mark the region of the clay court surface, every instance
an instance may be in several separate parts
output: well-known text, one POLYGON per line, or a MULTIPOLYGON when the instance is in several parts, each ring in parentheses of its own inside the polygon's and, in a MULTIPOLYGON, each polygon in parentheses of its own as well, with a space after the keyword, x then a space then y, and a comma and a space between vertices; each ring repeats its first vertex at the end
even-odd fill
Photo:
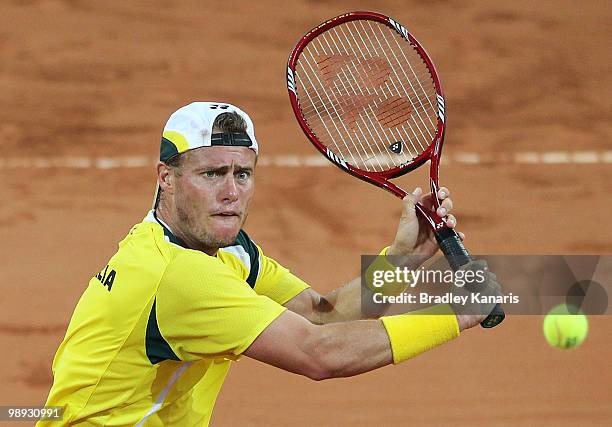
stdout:
MULTIPOLYGON (((454 159, 466 153, 491 154, 489 162, 470 164, 455 161, 443 166, 441 182, 452 187, 460 229, 466 233, 473 254, 611 254, 609 214, 612 185, 611 61, 610 54, 612 7, 604 1, 430 1, 332 1, 240 2, 171 1, 5 0, 0 6, 3 23, 0 33, 1 151, 2 175, 0 217, 2 243, 0 341, 4 361, 0 369, 0 405, 43 405, 51 383, 50 363, 79 297, 88 281, 116 250, 116 244, 148 210, 154 187, 154 162, 162 127, 171 111, 194 100, 228 101, 243 107, 254 119, 262 156, 315 155, 292 116, 285 84, 285 63, 290 49, 304 32, 323 20, 349 10, 372 9, 394 16, 418 37, 435 61, 445 85, 448 125, 445 154, 454 159), (48 167, 44 159, 119 157, 125 156, 151 159, 144 167, 48 167), (522 152, 552 153, 595 152, 593 162, 516 163, 513 156, 522 152)), ((591 333, 582 347, 571 351, 552 350, 543 340, 539 315, 508 318, 502 327, 491 331, 471 330, 453 342, 405 364, 353 378, 316 383, 246 359, 234 364, 214 412, 212 425, 295 426, 384 425, 610 425, 612 418, 612 324, 609 317, 591 317, 591 333)), ((331 167, 298 168, 263 164, 257 173, 257 192, 246 229, 264 249, 323 293, 359 274, 359 254, 375 252, 392 241, 400 208, 398 200, 331 167)), ((410 187, 425 181, 409 176, 402 182, 410 187)))

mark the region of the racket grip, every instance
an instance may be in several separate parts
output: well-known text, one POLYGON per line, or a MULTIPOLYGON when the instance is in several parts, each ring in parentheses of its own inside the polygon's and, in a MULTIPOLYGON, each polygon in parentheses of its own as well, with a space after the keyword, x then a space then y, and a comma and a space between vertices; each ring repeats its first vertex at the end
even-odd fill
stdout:
MULTIPOLYGON (((470 262, 471 260, 470 254, 464 246, 458 234, 452 228, 444 228, 435 234, 438 243, 449 264, 454 271, 458 270, 462 266, 470 262)), ((505 318, 505 313, 502 307, 497 303, 492 311, 480 325, 484 328, 493 328, 502 322, 505 318)))
POLYGON ((440 248, 445 256, 451 267, 455 272, 457 270, 462 266, 470 262, 471 258, 468 251, 464 246, 458 234, 453 229, 445 227, 440 231, 435 234, 437 240, 440 248))
POLYGON ((496 326, 502 322, 505 318, 505 313, 503 309, 500 304, 496 304, 492 311, 485 320, 481 322, 481 327, 486 328, 492 328, 496 326))

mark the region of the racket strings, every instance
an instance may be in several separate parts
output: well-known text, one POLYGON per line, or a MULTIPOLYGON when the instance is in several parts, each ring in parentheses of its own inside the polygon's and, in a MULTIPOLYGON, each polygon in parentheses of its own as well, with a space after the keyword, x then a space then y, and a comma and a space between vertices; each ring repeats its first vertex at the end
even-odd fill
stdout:
MULTIPOLYGON (((408 126, 415 140, 420 147, 418 149, 415 144, 405 128, 403 137, 409 140, 415 152, 409 151, 409 155, 416 158, 416 153, 424 151, 424 150, 427 145, 427 141, 424 148, 422 144, 419 140, 418 135, 412 125, 406 120, 404 121, 408 126)), ((370 32, 365 30, 363 22, 360 22, 363 32, 366 36, 370 45, 374 47, 374 53, 370 52, 368 48, 368 44, 365 44, 366 49, 368 49, 368 54, 378 54, 378 52, 375 45, 370 37, 370 34, 373 34, 377 41, 379 46, 384 54, 384 49, 382 44, 377 36, 375 32, 372 32, 372 27, 370 27, 370 32)), ((388 83, 385 85, 389 92, 395 93, 399 92, 397 86, 394 81, 392 81, 393 87, 393 92, 388 83)), ((386 99, 400 99, 402 98, 395 95, 390 96, 386 99)), ((424 137, 424 135, 422 131, 416 123, 416 126, 424 137)), ((383 113, 380 117, 386 117, 387 115, 383 113)), ((394 135, 401 139, 402 135, 394 135)), ((414 110, 414 103, 410 102, 413 108, 414 110)), ((389 111, 389 108, 384 109, 389 111)), ((360 39, 363 41, 363 38, 360 39)))
MULTIPOLYGON (((403 68, 397 56, 389 42, 388 37, 379 37, 371 22, 367 22, 370 29, 365 29, 363 21, 358 21, 364 33, 368 39, 369 44, 374 47, 374 52, 369 54, 385 54, 387 51, 393 53, 393 57, 387 59, 394 59, 397 67, 391 67, 396 78, 400 77, 397 72, 398 67, 403 68), (380 40, 384 40, 385 44, 380 40)), ((423 126, 415 119, 414 126, 407 122, 408 127, 419 144, 420 152, 426 148, 433 137, 429 132, 427 126, 423 126), (419 133, 423 140, 423 145, 420 140, 419 133), (424 134, 428 133, 429 138, 424 134)), ((406 89, 403 84, 398 87, 394 78, 390 84, 386 84, 387 89, 395 93, 403 93, 400 89, 406 89)), ((412 101, 409 93, 405 90, 403 94, 407 96, 408 101, 412 107, 412 110, 416 112, 419 118, 422 119, 417 107, 418 104, 412 101)), ((413 83, 408 78, 407 80, 415 94, 413 83)), ((427 74, 429 72, 425 67, 427 74)), ((408 60, 404 57, 409 65, 408 60)), ((409 137, 408 134, 403 136, 409 137)), ((366 48, 369 46, 366 44, 366 48)))
MULTIPOLYGON (((412 107, 421 122, 423 128, 419 125, 419 121, 415 119, 415 124, 422 136, 425 138, 423 131, 423 129, 428 133, 429 141, 433 140, 433 135, 419 112, 416 104, 411 102, 412 107)), ((405 63, 409 66, 416 81, 421 89, 423 95, 427 98, 427 94, 424 90, 421 81, 414 71, 412 66, 398 42, 397 38, 394 38, 397 47, 401 53, 405 63)), ((405 71, 405 67, 402 66, 400 61, 389 41, 388 37, 383 38, 387 45, 386 47, 394 54, 393 57, 397 66, 392 68, 397 78, 401 79, 397 72, 398 67, 401 71, 405 71)), ((412 93, 417 95, 416 97, 420 104, 421 108, 425 109, 421 98, 413 83, 412 79, 404 72, 404 77, 409 84, 412 90, 412 93)), ((368 21, 370 31, 365 33, 374 35, 383 53, 385 48, 377 37, 371 22, 368 21)), ((405 85, 399 85, 403 90, 404 95, 410 100, 411 96, 405 85)), ((433 83, 427 67, 422 67, 427 73, 429 79, 433 83)), ((392 81, 394 89, 399 91, 393 79, 392 81)), ((435 130, 435 124, 430 120, 431 125, 435 130)), ((430 101, 430 105, 433 109, 433 105, 430 101)), ((363 28, 363 21, 359 21, 362 25, 363 28)))
POLYGON ((296 81, 298 89, 300 108, 305 119, 317 137, 337 155, 355 166, 368 171, 384 171, 408 162, 418 156, 432 144, 437 128, 437 103, 434 83, 428 68, 413 47, 387 26, 369 21, 353 21, 336 26, 321 34, 311 41, 303 51, 296 65, 296 81))
MULTIPOLYGON (((345 123, 337 108, 338 103, 331 102, 329 95, 325 92, 307 89, 304 91, 307 96, 309 102, 314 108, 315 115, 311 114, 308 115, 304 114, 305 119, 319 138, 324 138, 321 142, 336 149, 336 153, 353 164, 358 163, 347 141, 347 136, 354 148, 355 142, 351 133, 349 133, 345 123), (324 133, 319 131, 319 124, 322 124, 329 139, 325 137, 324 133), (320 103, 317 105, 313 98, 317 96, 320 103), (343 144, 346 151, 336 142, 338 140, 343 144), (330 102, 327 102, 323 99, 322 94, 326 96, 330 102), (324 120, 324 116, 328 117, 332 120, 324 120), (341 131, 338 127, 339 126, 344 129, 341 131), (318 117, 318 123, 314 118, 318 117), (331 131, 335 129, 335 134, 331 131)), ((318 79, 318 76, 310 61, 306 60, 306 65, 310 68, 303 73, 306 77, 311 87, 315 86, 311 78, 311 74, 318 79)))
MULTIPOLYGON (((426 70, 428 76, 431 80, 430 70, 426 67, 421 67, 421 74, 419 78, 415 72, 410 60, 406 56, 405 50, 401 48, 396 36, 393 39, 406 64, 408 65, 415 80, 410 79, 405 72, 405 67, 401 67, 400 63, 396 55, 395 59, 399 65, 394 70, 398 68, 402 70, 407 81, 410 85, 414 93, 418 93, 418 92, 413 85, 413 81, 417 83, 421 92, 425 97, 428 100, 429 106, 435 114, 435 108, 423 86, 422 82, 423 80, 422 71, 426 70)), ((421 97, 416 97, 424 111, 428 108, 423 103, 423 102, 421 97)), ((428 118, 430 123, 434 128, 436 126, 429 116, 428 118)), ((373 31, 372 22, 367 21, 372 31, 373 31)), ((363 20, 359 22, 363 24, 363 20)), ((388 38, 384 39, 388 42, 388 38)), ((422 61, 424 59, 418 58, 422 61)), ((419 118, 423 120, 420 115, 419 118)), ((409 96, 407 92, 405 94, 409 96)))
MULTIPOLYGON (((337 90, 342 93, 353 93, 348 96, 344 95, 340 101, 340 105, 343 111, 343 117, 345 121, 352 130, 358 129, 370 150, 363 149, 363 143, 359 143, 363 150, 360 154, 360 165, 365 164, 371 159, 377 159, 379 168, 384 168, 381 161, 380 151, 376 152, 377 146, 367 143, 375 137, 371 130, 378 131, 370 115, 366 115, 367 121, 363 127, 358 121, 360 111, 366 108, 372 109, 371 105, 375 100, 376 95, 371 93, 367 85, 359 84, 365 82, 371 83, 375 80, 371 74, 363 68, 364 73, 360 73, 355 67, 348 66, 342 68, 341 72, 337 74, 343 90, 337 90), (364 159, 361 154, 368 156, 364 159), (367 131, 370 135, 365 135, 367 131)), ((339 41, 343 50, 348 50, 344 44, 342 38, 337 37, 332 39, 336 51, 339 47, 336 41, 339 41)), ((325 41, 328 49, 333 50, 327 37, 323 33, 323 37, 319 41, 320 48, 325 49, 321 40, 325 41)), ((363 67, 362 63, 356 55, 355 51, 351 49, 351 58, 356 58, 357 66, 363 67)), ((383 67, 379 67, 383 73, 374 73, 377 74, 386 74, 384 68, 386 64, 382 63, 383 67)), ((386 161, 386 167, 390 168, 389 159, 381 158, 386 161)), ((336 89, 340 89, 336 83, 335 85, 336 89)), ((316 44, 313 46, 316 52, 316 44)), ((379 134, 376 135, 380 138, 379 134)))
MULTIPOLYGON (((365 58, 362 62, 358 56, 357 62, 359 66, 363 67, 364 63, 371 69, 370 63, 375 62, 378 66, 378 68, 382 70, 385 76, 384 80, 379 82, 379 84, 371 87, 365 86, 365 88, 371 98, 374 98, 376 94, 376 88, 385 85, 392 72, 388 62, 384 59, 377 56, 373 55, 368 51, 368 55, 366 55, 357 41, 354 36, 354 31, 349 34, 357 47, 358 47, 361 58, 365 58), (373 91, 375 95, 371 95, 373 91)), ((377 114, 374 110, 371 104, 369 106, 370 114, 368 115, 369 119, 369 125, 372 126, 376 131, 377 127, 372 119, 372 115, 377 118, 379 125, 384 124, 378 120, 378 115, 387 119, 389 111, 386 111, 381 114, 377 114)), ((382 148, 378 145, 378 153, 374 154, 374 156, 367 159, 368 160, 376 157, 380 158, 383 153, 382 148)), ((386 139, 387 145, 391 144, 395 141, 392 141, 393 135, 390 136, 382 132, 386 139)), ((390 168, 388 156, 382 156, 386 161, 387 170, 390 168)), ((353 54, 357 57, 357 53, 352 45, 349 45, 353 54)), ((333 30, 336 36, 342 41, 342 39, 338 35, 335 27, 333 30)), ((343 37, 350 41, 345 33, 341 27, 343 37)), ((361 38, 361 43, 365 45, 363 38, 361 38)), ((380 160, 378 162, 381 169, 382 167, 380 160)), ((343 42, 342 44, 343 48, 346 48, 343 42)), ((379 95, 379 101, 381 101, 381 97, 379 95)), ((391 115, 393 115, 393 111, 391 111, 391 115)), ((377 136, 380 136, 377 131, 377 136)))
MULTIPOLYGON (((350 119, 351 114, 350 113, 356 110, 359 110, 362 105, 366 105, 370 103, 370 101, 375 97, 371 95, 370 89, 366 85, 366 90, 369 95, 364 94, 363 90, 361 90, 361 96, 355 96, 351 97, 356 101, 352 103, 353 111, 349 110, 348 113, 350 119)), ((408 97, 408 102, 406 102, 405 98, 395 97, 384 94, 384 86, 383 89, 383 96, 378 96, 379 99, 383 98, 392 99, 394 98, 398 100, 402 100, 407 103, 411 104, 413 108, 412 109, 420 115, 419 108, 427 108, 423 106, 419 107, 412 98, 413 97, 408 97)), ((357 80, 361 80, 358 78, 356 78, 351 69, 347 68, 343 74, 347 74, 347 69, 351 76, 347 79, 351 87, 354 91, 354 89, 350 83, 350 79, 357 80)), ((342 106, 346 106, 346 102, 341 98, 338 103, 342 106)), ((388 125, 385 127, 392 127, 399 123, 384 123, 388 125)), ((429 131, 429 138, 425 138, 430 140, 426 142, 427 146, 430 141, 431 141, 432 135, 429 131)), ((345 88, 347 86, 342 80, 342 74, 339 75, 342 84, 345 88)), ((407 110, 406 106, 399 104, 400 109, 407 110)), ((425 137, 421 128, 419 126, 419 130, 422 136, 425 137)), ((386 118, 384 112, 380 112, 382 117, 386 118)), ((397 86, 393 87, 393 91, 397 91, 397 86)), ((390 103, 386 103, 386 106, 394 106, 390 103)), ((390 74, 390 69, 388 66, 389 71, 385 73, 386 75, 390 74)), ((391 109, 386 113, 391 113, 394 111, 391 109)), ((305 108, 304 112, 308 113, 309 111, 305 108)), ((417 136, 417 133, 413 131, 413 135, 417 136)), ((369 107, 372 112, 373 112, 371 104, 369 107)), ((421 144, 420 149, 425 149, 421 144)), ((372 62, 366 59, 366 63, 372 62)), ((343 110, 347 111, 347 108, 343 108, 343 110)), ((354 122, 354 120, 349 120, 349 122, 354 122)), ((331 56, 327 56, 327 60, 331 56)), ((314 108, 318 107, 315 104, 314 108)), ((356 87, 361 88, 359 85, 356 87)), ((386 86, 390 89, 389 85, 386 86)), ((335 87, 338 87, 337 83, 335 87)), ((423 104, 421 100, 421 106, 423 104)), ((396 101, 394 104, 398 104, 396 101)), ((415 151, 418 151, 415 147, 415 151)), ((406 110, 403 114, 405 115, 406 110)), ((344 55, 345 59, 347 57, 344 55)), ((410 126, 410 123, 407 124, 410 126)), ((352 124, 354 123, 349 123, 352 124)))

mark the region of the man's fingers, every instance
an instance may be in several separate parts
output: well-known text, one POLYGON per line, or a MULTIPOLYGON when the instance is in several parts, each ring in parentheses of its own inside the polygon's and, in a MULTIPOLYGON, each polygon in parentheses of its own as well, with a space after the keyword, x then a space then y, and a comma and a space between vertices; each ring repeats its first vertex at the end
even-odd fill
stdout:
POLYGON ((448 188, 444 187, 440 187, 438 191, 438 198, 441 200, 443 200, 450 196, 450 191, 448 188))
POLYGON ((440 202, 440 206, 435 213, 442 217, 446 215, 451 211, 453 207, 453 203, 450 197, 450 190, 445 187, 441 187, 438 191, 437 195, 440 202))
POLYGON ((428 210, 432 212, 436 211, 434 202, 432 193, 428 193, 422 197, 420 201, 422 205, 428 209, 428 210))
POLYGON ((456 226, 457 222, 457 221, 454 215, 450 214, 449 214, 445 221, 446 225, 450 228, 454 228, 456 226))
POLYGON ((402 216, 405 217, 412 214, 415 210, 415 205, 420 202, 421 203, 423 190, 418 186, 413 192, 406 195, 403 200, 403 211, 402 216))
POLYGON ((412 193, 408 193, 406 197, 403 199, 407 199, 411 201, 413 205, 417 204, 418 203, 422 203, 423 199, 423 191, 420 187, 416 187, 413 191, 412 193))
POLYGON ((464 241, 465 239, 465 234, 462 232, 458 232, 458 234, 461 240, 464 241))
POLYGON ((429 210, 436 213, 439 216, 443 218, 447 216, 446 220, 452 219, 452 221, 456 226, 456 218, 449 214, 453 207, 453 202, 450 196, 450 191, 447 187, 442 187, 438 190, 437 195, 440 200, 440 205, 436 209, 433 200, 433 194, 429 193, 423 196, 423 190, 418 186, 413 192, 414 193, 408 195, 413 204, 420 203, 429 210))
POLYGON ((423 196, 423 192, 422 188, 418 187, 416 187, 414 191, 412 193, 413 199, 415 204, 421 202, 422 196, 423 196))
POLYGON ((451 198, 445 198, 441 203, 441 207, 447 208, 446 209, 447 211, 451 211, 453 207, 453 202, 451 198))
POLYGON ((452 200, 450 199, 445 199, 442 203, 437 209, 436 212, 438 216, 443 217, 447 215, 452 210, 453 206, 452 200))
POLYGON ((431 193, 427 193, 427 194, 422 196, 420 202, 422 205, 433 212, 434 208, 433 210, 432 194, 431 193))
POLYGON ((447 215, 453 208, 453 203, 450 197, 450 191, 447 187, 442 187, 438 190, 436 198, 439 199, 439 203, 436 199, 434 204, 434 196, 431 192, 423 196, 420 202, 424 206, 432 212, 436 212, 438 216, 443 217, 447 215), (437 208, 435 207, 439 204, 437 208))

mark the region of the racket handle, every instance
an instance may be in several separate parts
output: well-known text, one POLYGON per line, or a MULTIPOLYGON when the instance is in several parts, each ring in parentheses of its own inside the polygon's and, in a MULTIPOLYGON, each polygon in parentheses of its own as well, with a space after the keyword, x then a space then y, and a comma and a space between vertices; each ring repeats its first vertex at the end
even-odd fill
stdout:
POLYGON ((455 271, 472 260, 467 250, 464 246, 458 234, 453 229, 444 227, 441 231, 435 233, 435 236, 438 242, 440 248, 448 261, 451 268, 455 271))
POLYGON ((496 326, 502 322, 505 318, 505 313, 503 309, 500 304, 496 304, 492 311, 485 320, 480 323, 481 327, 486 328, 492 328, 496 326))
MULTIPOLYGON (((459 236, 452 228, 444 228, 435 234, 438 243, 449 264, 454 271, 458 270, 462 266, 470 262, 471 260, 470 254, 464 246, 459 236)), ((492 311, 480 325, 484 328, 492 328, 504 321, 505 315, 503 308, 497 303, 492 311)))

